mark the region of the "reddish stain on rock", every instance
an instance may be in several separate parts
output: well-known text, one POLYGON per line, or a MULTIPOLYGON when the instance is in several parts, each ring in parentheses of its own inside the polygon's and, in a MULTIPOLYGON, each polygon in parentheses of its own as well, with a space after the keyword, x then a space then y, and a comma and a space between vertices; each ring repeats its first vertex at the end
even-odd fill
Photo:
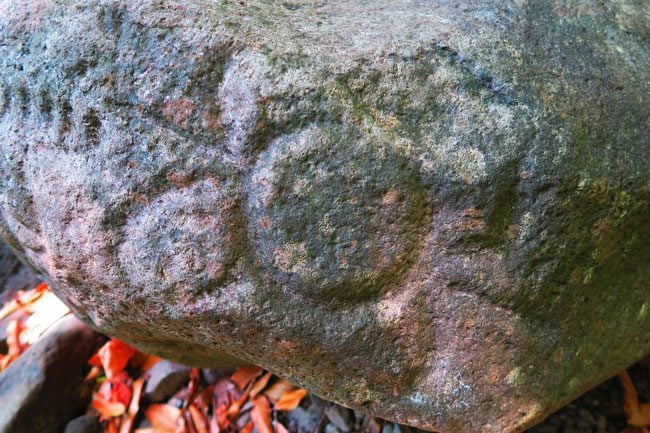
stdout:
POLYGON ((194 176, 190 173, 182 172, 178 171, 174 171, 167 175, 167 180, 175 185, 180 188, 189 186, 193 182, 194 176))
POLYGON ((41 24, 45 14, 52 4, 52 0, 33 0, 22 2, 16 2, 9 0, 0 2, 0 18, 13 20, 17 26, 27 29, 35 29, 41 24))
POLYGON ((219 117, 220 112, 218 104, 214 103, 208 103, 205 108, 201 113, 201 126, 205 129, 212 132, 218 132, 223 129, 219 117))
POLYGON ((162 112, 165 117, 174 124, 182 128, 187 127, 189 117, 192 115, 196 104, 191 100, 182 96, 181 98, 166 101, 163 106, 162 112))

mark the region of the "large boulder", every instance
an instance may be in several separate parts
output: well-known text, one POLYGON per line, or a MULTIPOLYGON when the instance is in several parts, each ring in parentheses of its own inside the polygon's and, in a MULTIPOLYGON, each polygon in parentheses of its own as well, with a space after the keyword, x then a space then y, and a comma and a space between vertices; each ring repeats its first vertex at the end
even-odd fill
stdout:
POLYGON ((650 3, 630 0, 529 2, 516 0, 431 1, 197 0, 0 0, 0 208, 2 232, 9 243, 46 278, 80 318, 107 333, 178 362, 209 367, 229 362, 259 364, 329 400, 396 421, 442 432, 514 432, 525 428, 650 351, 650 54, 650 3))
POLYGON ((45 333, 34 345, 30 347, 5 370, 0 373, 0 433, 61 433, 70 419, 83 413, 86 407, 90 403, 93 384, 85 379, 88 368, 87 361, 106 339, 102 336, 96 333, 72 315, 63 318, 45 333))

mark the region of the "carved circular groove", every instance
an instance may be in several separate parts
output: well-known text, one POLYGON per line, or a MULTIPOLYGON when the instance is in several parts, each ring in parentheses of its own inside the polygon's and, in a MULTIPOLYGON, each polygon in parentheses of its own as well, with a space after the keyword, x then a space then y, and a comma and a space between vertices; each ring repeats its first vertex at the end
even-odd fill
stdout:
POLYGON ((249 232, 263 267, 272 278, 286 288, 317 299, 363 299, 376 295, 404 272, 417 254, 428 227, 430 213, 416 164, 387 145, 374 143, 354 132, 314 127, 278 140, 260 158, 250 178, 247 211, 249 215, 249 232))
POLYGON ((120 261, 128 276, 132 285, 159 290, 176 288, 187 291, 192 291, 217 284, 223 279, 234 255, 233 250, 231 206, 234 201, 213 181, 208 180, 199 182, 187 187, 169 191, 159 196, 128 221, 125 228, 125 242, 120 246, 119 253, 120 261))

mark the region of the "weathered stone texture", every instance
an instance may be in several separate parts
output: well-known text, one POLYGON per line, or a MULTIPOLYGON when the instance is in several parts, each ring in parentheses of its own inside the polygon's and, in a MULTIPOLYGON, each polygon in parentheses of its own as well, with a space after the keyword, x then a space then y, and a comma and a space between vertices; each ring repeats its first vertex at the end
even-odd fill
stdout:
POLYGON ((246 1, 0 0, 0 226, 7 241, 41 272, 81 319, 104 331, 179 362, 209 366, 225 362, 255 362, 327 398, 393 420, 443 432, 508 432, 522 429, 649 352, 650 256, 650 3, 629 0, 529 2, 521 1, 246 1))

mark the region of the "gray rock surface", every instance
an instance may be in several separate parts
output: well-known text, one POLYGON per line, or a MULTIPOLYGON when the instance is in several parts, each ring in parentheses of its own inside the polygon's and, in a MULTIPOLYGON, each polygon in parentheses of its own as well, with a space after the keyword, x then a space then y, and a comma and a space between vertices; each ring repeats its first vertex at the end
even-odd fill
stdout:
POLYGON ((350 431, 350 422, 351 414, 350 410, 345 408, 338 405, 329 405, 325 410, 325 414, 329 420, 336 428, 338 430, 346 433, 350 431))
POLYGON ((21 265, 18 259, 13 252, 10 247, 3 242, 0 241, 0 287, 4 287, 6 281, 17 269, 21 265))
POLYGON ((143 395, 144 399, 150 402, 159 403, 167 400, 189 382, 191 368, 190 367, 163 360, 154 365, 152 368, 147 371, 145 375, 147 379, 143 395))
POLYGON ((211 367, 226 362, 257 363, 331 400, 390 420, 444 432, 519 432, 649 352, 650 254, 650 106, 650 4, 631 0, 530 2, 520 1, 305 1, 38 0, 0 3, 0 220, 5 239, 39 270, 82 320, 144 349, 189 364, 211 367))
POLYGON ((30 269, 21 262, 9 246, 0 240, 0 306, 11 300, 16 292, 20 290, 27 290, 35 288, 41 281, 39 277, 30 269))
POLYGON ((84 415, 73 419, 67 423, 65 429, 62 433, 102 433, 103 429, 102 425, 99 421, 97 417, 88 415, 84 415))
POLYGON ((96 333, 73 316, 69 315, 62 319, 42 337, 37 343, 26 350, 22 355, 0 374, 0 433, 60 433, 71 418, 83 413, 91 398, 92 384, 84 381, 87 370, 87 361, 106 339, 96 333))

